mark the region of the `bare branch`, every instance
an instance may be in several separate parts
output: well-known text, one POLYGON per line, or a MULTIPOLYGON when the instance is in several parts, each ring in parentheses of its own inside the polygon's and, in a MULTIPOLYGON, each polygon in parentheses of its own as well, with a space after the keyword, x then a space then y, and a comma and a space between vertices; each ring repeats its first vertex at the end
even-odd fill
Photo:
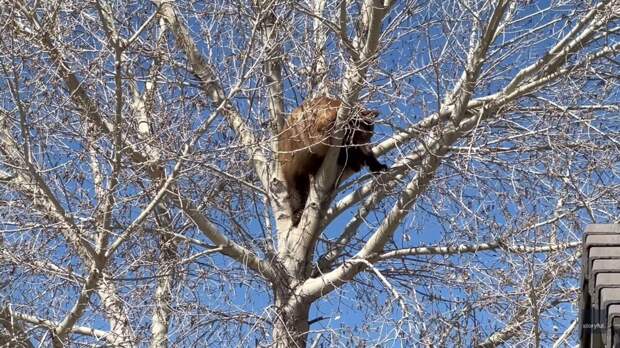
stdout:
POLYGON ((63 341, 66 335, 70 332, 72 332, 75 325, 82 315, 89 301, 94 289, 96 288, 101 275, 99 268, 93 268, 90 273, 85 282, 77 300, 73 307, 65 317, 54 329, 54 347, 63 347, 64 345, 63 341))
POLYGON ((177 43, 184 52, 187 58, 193 73, 197 76, 204 92, 218 108, 222 108, 222 112, 228 120, 233 129, 235 129, 241 138, 243 143, 247 146, 248 155, 251 160, 258 175, 264 187, 268 187, 267 170, 267 161, 262 151, 258 148, 256 140, 239 113, 225 97, 225 93, 221 86, 218 84, 215 72, 200 53, 185 24, 180 21, 178 16, 175 11, 172 1, 155 1, 161 8, 161 15, 169 26, 177 41, 177 43))
MULTIPOLYGON (((15 312, 7 308, 5 308, 3 312, 9 315, 12 320, 20 321, 24 321, 32 324, 39 325, 52 329, 58 326, 58 323, 53 321, 36 317, 36 316, 15 312)), ((112 336, 108 332, 96 329, 86 327, 78 326, 74 326, 70 329, 72 333, 89 336, 102 340, 110 340, 112 336)), ((113 339, 111 342, 109 343, 114 343, 113 339)))
POLYGON ((539 253, 556 251, 579 247, 582 243, 579 241, 552 245, 536 246, 518 245, 514 246, 508 245, 503 242, 499 242, 483 243, 472 245, 444 246, 446 247, 439 246, 419 247, 395 250, 387 251, 377 257, 378 260, 383 260, 403 257, 407 256, 428 255, 447 255, 467 253, 475 253, 485 251, 504 250, 508 252, 519 253, 539 253))

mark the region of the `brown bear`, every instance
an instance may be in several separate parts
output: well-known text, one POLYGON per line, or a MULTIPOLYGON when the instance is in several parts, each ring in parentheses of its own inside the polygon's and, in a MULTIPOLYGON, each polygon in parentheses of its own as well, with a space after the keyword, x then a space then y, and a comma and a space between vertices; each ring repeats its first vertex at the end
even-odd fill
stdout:
MULTIPOLYGON (((312 99, 304 103, 293 111, 288 119, 284 128, 278 137, 278 159, 281 165, 293 215, 293 225, 297 226, 309 195, 310 183, 310 176, 316 175, 332 143, 341 144, 336 139, 332 139, 337 113, 342 103, 341 101, 323 96, 312 99)), ((344 127, 344 136, 338 158, 337 167, 339 172, 347 169, 357 173, 365 164, 373 172, 378 172, 387 169, 385 165, 379 162, 371 150, 370 142, 374 129, 374 121, 379 112, 364 110, 358 107, 354 107, 344 127)))

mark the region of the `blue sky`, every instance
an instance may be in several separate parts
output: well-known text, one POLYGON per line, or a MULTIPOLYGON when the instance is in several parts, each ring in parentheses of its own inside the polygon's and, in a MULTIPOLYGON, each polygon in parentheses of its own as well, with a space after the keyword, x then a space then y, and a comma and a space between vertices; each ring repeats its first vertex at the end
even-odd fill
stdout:
MULTIPOLYGON (((594 111, 588 124, 525 109, 546 106, 539 98, 524 98, 514 109, 483 124, 477 133, 456 144, 460 149, 475 148, 480 152, 454 153, 446 157, 428 191, 418 200, 389 243, 387 249, 432 245, 473 244, 503 238, 512 244, 548 243, 553 234, 559 243, 577 240, 586 222, 606 223, 619 216, 618 204, 604 188, 619 186, 617 155, 576 146, 581 144, 610 144, 610 151, 618 151, 611 141, 592 132, 590 125, 617 136, 620 126, 618 115, 608 111, 594 111), (575 210, 560 221, 537 230, 524 228, 529 222, 550 219, 560 198, 566 202, 566 211, 575 210), (597 196, 593 218, 579 203, 597 196), (535 133, 524 142, 509 136, 529 131, 535 133)), ((369 72, 370 86, 362 91, 364 106, 382 111, 374 140, 379 141, 437 111, 463 69, 463 47, 467 43, 471 16, 455 12, 457 8, 444 8, 441 2, 432 2, 393 33, 399 39, 384 47, 377 66, 369 72), (449 28, 458 28, 458 36, 448 36, 449 28), (400 78, 408 71, 420 71, 406 78, 400 78)), ((404 330, 420 330, 423 323, 431 328, 488 295, 484 282, 492 283, 494 276, 513 277, 514 285, 504 278, 499 286, 511 298, 487 308, 482 306, 461 319, 469 329, 453 340, 467 346, 503 325, 498 317, 524 298, 518 287, 531 276, 534 284, 542 275, 547 262, 568 259, 568 255, 511 255, 501 252, 484 252, 473 255, 411 257, 402 263, 388 261, 377 266, 405 298, 410 310, 420 310, 424 323, 415 316, 401 324, 404 330)), ((171 341, 217 344, 228 332, 249 345, 266 336, 253 323, 273 318, 271 290, 224 256, 211 255, 178 269, 177 308, 194 316, 173 316, 171 341), (175 329, 196 325, 213 336, 186 337, 175 329), (226 322, 219 311, 245 315, 249 319, 226 322)), ((196 203, 212 198, 207 215, 227 234, 250 245, 265 237, 258 213, 265 208, 260 198, 229 179, 222 187, 216 185, 220 179, 203 167, 203 163, 215 165, 248 182, 255 179, 248 165, 237 165, 246 159, 243 147, 236 147, 235 134, 219 119, 201 141, 179 184, 196 203), (234 214, 226 215, 221 207, 232 209, 234 214)), ((395 324, 403 314, 398 304, 374 274, 366 272, 314 304, 309 318, 325 317, 311 326, 310 342, 320 333, 323 340, 341 346, 361 345, 361 341, 378 341, 387 346, 406 346, 418 338, 396 336, 395 324)), ((91 174, 84 157, 83 123, 71 105, 65 110, 54 109, 36 85, 25 85, 25 95, 33 100, 32 124, 53 118, 51 138, 34 127, 31 136, 38 140, 35 147, 47 178, 57 188, 64 208, 86 219, 96 209, 91 174), (86 173, 80 182, 74 172, 86 173)), ((567 31, 583 10, 571 5, 544 12, 551 2, 537 0, 516 13, 523 19, 498 38, 482 74, 489 78, 475 90, 474 98, 499 91, 518 70, 534 62, 567 31), (499 46, 531 31, 515 46, 499 46), (534 33, 532 29, 556 21, 534 33)), ((184 65, 165 66, 157 108, 162 118, 153 128, 164 146, 170 167, 187 135, 209 116, 212 110, 184 65)), ((242 16, 211 17, 208 3, 195 5, 197 17, 188 20, 202 51, 218 68, 219 76, 226 89, 237 81, 236 56, 248 43, 246 34, 251 28, 242 16)), ((113 60, 100 39, 90 36, 89 28, 77 27, 67 34, 82 51, 71 58, 104 112, 112 114, 113 60)), ((155 238, 147 230, 138 233, 119 249, 112 265, 123 295, 138 297, 141 291, 152 292, 152 276, 158 252, 155 238)), ((78 288, 61 279, 48 280, 25 270, 2 299, 37 308, 37 315, 54 317, 47 309, 68 311, 78 288), (32 294, 37 282, 57 290, 32 294)), ((313 43, 304 40, 305 16, 295 15, 293 28, 282 37, 288 61, 284 70, 285 104, 289 112, 307 96, 306 78, 296 71, 308 62, 313 43)), ((600 102, 618 105, 618 88, 607 89, 607 95, 595 95, 609 77, 595 74, 590 81, 563 82, 570 91, 563 95, 553 90, 541 90, 535 95, 571 105, 600 102)), ((270 138, 266 121, 265 90, 258 70, 244 85, 247 89, 235 99, 235 105, 260 138, 270 138)), ((25 234, 4 234, 8 243, 47 246, 36 251, 59 263, 83 272, 83 264, 68 255, 62 239, 39 228, 25 234)), ((136 198, 150 182, 128 170, 123 177, 128 181, 116 194, 128 200, 118 206, 115 232, 119 231, 141 211, 134 204, 147 202, 148 197, 136 198)), ((356 242, 346 251, 353 255, 392 207, 400 185, 361 226, 356 242)), ((24 61, 23 81, 46 78, 47 93, 66 97, 57 76, 39 71, 24 61)), ((327 46, 332 78, 339 82, 346 57, 335 36, 330 33, 327 46)), ((555 322, 547 317, 540 326, 550 332, 555 324, 561 332, 575 316, 572 303, 563 303, 552 313, 567 312, 555 322)), ((130 51, 140 91, 151 60, 146 47, 144 52, 130 51)), ((147 3, 132 3, 118 18, 129 18, 135 29, 153 8, 147 3)), ((136 303, 130 310, 139 330, 149 329, 149 304, 136 303)), ((209 243, 188 220, 178 214, 173 218, 177 232, 209 243)), ((344 213, 330 225, 321 238, 337 238, 355 209, 344 213)), ((97 329, 108 329, 95 296, 87 315, 97 329)), ((100 161, 108 174, 110 140, 100 139, 100 161)), ((170 35, 170 56, 182 62, 185 58, 170 35)), ((594 50, 607 43, 619 41, 616 33, 585 50, 594 50)), ((380 159, 392 165, 403 153, 393 151, 380 159)), ((577 287, 576 279, 569 276, 555 287, 577 287)), ((10 110, 16 105, 3 93, 0 106, 10 110)), ((198 247, 181 247, 183 258, 202 250, 198 247)), ((415 141, 400 148, 405 154, 419 143, 415 141)), ((11 268, 0 267, 0 274, 12 277, 11 268)), ((404 9, 396 7, 388 22, 404 9)), ((319 241, 317 257, 327 245, 319 241)), ((152 43, 152 31, 143 36, 152 43)), ((6 90, 8 80, 2 79, 0 85, 6 90)), ((402 182, 413 179, 414 170, 402 182)), ((9 222, 2 229, 13 229, 9 222)))

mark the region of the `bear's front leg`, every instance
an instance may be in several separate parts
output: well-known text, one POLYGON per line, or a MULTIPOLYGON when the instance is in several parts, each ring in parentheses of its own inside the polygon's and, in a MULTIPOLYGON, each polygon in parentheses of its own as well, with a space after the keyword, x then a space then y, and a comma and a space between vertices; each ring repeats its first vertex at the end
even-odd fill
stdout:
POLYGON ((378 160, 373 153, 369 146, 366 146, 362 147, 361 152, 363 155, 365 164, 369 167, 370 171, 374 172, 378 172, 387 171, 388 167, 380 162, 378 160))

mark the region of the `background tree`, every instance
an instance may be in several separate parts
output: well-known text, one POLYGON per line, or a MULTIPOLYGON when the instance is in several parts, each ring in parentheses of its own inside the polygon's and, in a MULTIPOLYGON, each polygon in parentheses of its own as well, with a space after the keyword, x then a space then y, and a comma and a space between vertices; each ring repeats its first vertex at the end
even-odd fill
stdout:
MULTIPOLYGON (((1 1, 0 13, 0 343, 10 346, 105 344, 116 346, 271 345, 280 347, 311 346, 419 345, 492 347, 503 343, 537 345, 574 343, 580 233, 588 223, 619 222, 620 192, 619 42, 620 6, 617 1, 391 1, 387 0, 225 1, 1 1), (333 146, 311 186, 309 199, 298 227, 292 226, 288 199, 277 161, 277 137, 289 112, 305 99, 330 94, 349 104, 380 110, 374 151, 391 169, 377 177, 364 171, 351 177, 337 177, 338 146, 333 146)), ((348 117, 350 108, 340 107, 337 124, 348 117)))

